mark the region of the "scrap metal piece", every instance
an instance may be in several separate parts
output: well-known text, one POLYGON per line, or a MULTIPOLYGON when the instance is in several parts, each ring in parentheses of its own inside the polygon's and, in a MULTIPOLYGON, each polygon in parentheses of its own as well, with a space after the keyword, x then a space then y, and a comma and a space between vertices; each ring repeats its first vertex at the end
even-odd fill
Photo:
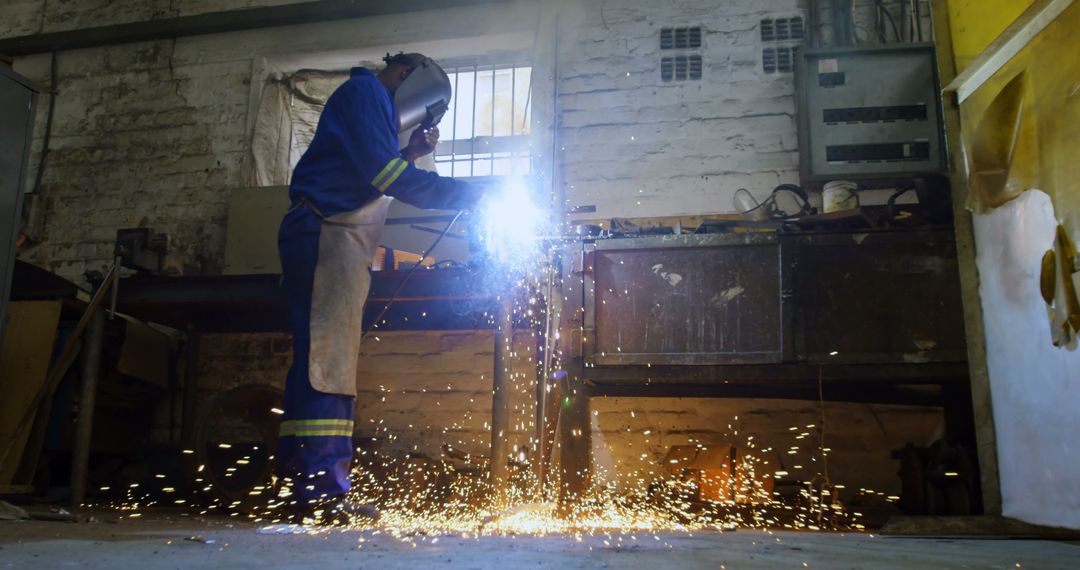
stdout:
POLYGON ((1044 254, 1042 261, 1040 279, 1040 291, 1045 302, 1049 305, 1053 303, 1056 289, 1056 258, 1054 250, 1050 249, 1044 254))

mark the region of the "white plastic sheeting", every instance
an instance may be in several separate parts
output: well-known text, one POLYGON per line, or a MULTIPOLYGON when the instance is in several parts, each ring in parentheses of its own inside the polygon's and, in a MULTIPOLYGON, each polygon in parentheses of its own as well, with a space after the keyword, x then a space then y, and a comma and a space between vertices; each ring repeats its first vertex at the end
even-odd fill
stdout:
MULTIPOLYGON (((267 79, 258 105, 252 138, 250 167, 245 177, 245 186, 280 186, 289 184, 293 169, 309 145, 313 137, 326 100, 349 76, 348 71, 327 71, 306 69, 290 74, 278 74, 267 79)), ((418 168, 434 171, 436 166, 430 154, 416 161, 418 168)), ((411 132, 400 135, 399 147, 403 148, 408 142, 411 132)))
POLYGON ((1029 190, 1010 202, 984 215, 975 215, 974 223, 977 257, 998 452, 1003 514, 1032 523, 1080 529, 1080 350, 1053 346, 1047 307, 1040 293, 1041 260, 1045 252, 1054 247, 1057 222, 1051 198, 1043 191, 1029 190))

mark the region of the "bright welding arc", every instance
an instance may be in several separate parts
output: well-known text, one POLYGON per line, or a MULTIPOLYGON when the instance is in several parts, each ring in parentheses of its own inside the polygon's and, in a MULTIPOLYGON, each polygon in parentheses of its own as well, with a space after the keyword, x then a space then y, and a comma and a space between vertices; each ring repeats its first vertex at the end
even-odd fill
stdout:
POLYGON ((522 269, 531 261, 536 260, 544 217, 544 212, 534 204, 527 185, 523 179, 511 178, 496 191, 490 194, 481 206, 480 212, 482 227, 481 241, 491 260, 513 269, 522 269))

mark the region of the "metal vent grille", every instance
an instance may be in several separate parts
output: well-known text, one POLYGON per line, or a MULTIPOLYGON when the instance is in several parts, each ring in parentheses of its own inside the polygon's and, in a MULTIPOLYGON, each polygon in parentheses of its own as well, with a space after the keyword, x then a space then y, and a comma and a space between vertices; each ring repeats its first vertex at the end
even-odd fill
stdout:
POLYGON ((760 33, 762 41, 774 41, 776 38, 776 34, 773 19, 763 19, 760 23, 760 33))
POLYGON ((794 17, 790 19, 790 38, 794 40, 800 40, 804 38, 804 30, 803 19, 800 17, 794 17))
POLYGON ((674 48, 674 32, 673 28, 661 28, 660 45, 660 49, 670 49, 674 48))
POLYGON ((686 80, 688 73, 688 64, 686 56, 676 56, 674 63, 674 79, 677 80, 682 81, 686 80))
POLYGON ((789 21, 786 19, 778 19, 774 22, 776 38, 778 40, 785 40, 790 38, 790 32, 789 21))
POLYGON ((675 81, 698 80, 702 78, 703 60, 700 55, 680 55, 661 58, 661 77, 664 82, 675 81))
POLYGON ((804 24, 801 15, 789 18, 776 18, 764 19, 760 21, 760 33, 762 41, 774 41, 801 40, 804 36, 804 24))
POLYGON ((767 73, 789 73, 793 71, 795 61, 798 47, 779 47, 777 48, 765 48, 762 52, 762 60, 763 70, 767 73))
POLYGON ((796 48, 782 48, 777 51, 777 71, 782 72, 793 72, 794 50, 796 48))
POLYGON ((694 27, 667 27, 661 29, 660 44, 660 49, 695 49, 701 47, 702 32, 700 26, 694 27))
POLYGON ((700 80, 702 76, 702 66, 703 68, 702 57, 699 55, 694 55, 688 57, 688 78, 691 80, 700 80))
POLYGON ((762 53, 763 70, 767 73, 776 73, 776 48, 765 48, 762 53))
POLYGON ((688 48, 700 48, 702 39, 702 31, 701 27, 689 27, 688 30, 688 48))

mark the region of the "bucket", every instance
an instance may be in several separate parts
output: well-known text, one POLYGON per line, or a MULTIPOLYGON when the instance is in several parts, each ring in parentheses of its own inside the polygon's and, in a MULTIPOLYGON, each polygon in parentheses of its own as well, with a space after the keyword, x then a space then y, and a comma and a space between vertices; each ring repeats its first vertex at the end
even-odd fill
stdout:
POLYGON ((858 190, 857 182, 844 180, 838 180, 825 183, 823 190, 823 207, 825 213, 830 213, 858 208, 859 207, 858 190))

